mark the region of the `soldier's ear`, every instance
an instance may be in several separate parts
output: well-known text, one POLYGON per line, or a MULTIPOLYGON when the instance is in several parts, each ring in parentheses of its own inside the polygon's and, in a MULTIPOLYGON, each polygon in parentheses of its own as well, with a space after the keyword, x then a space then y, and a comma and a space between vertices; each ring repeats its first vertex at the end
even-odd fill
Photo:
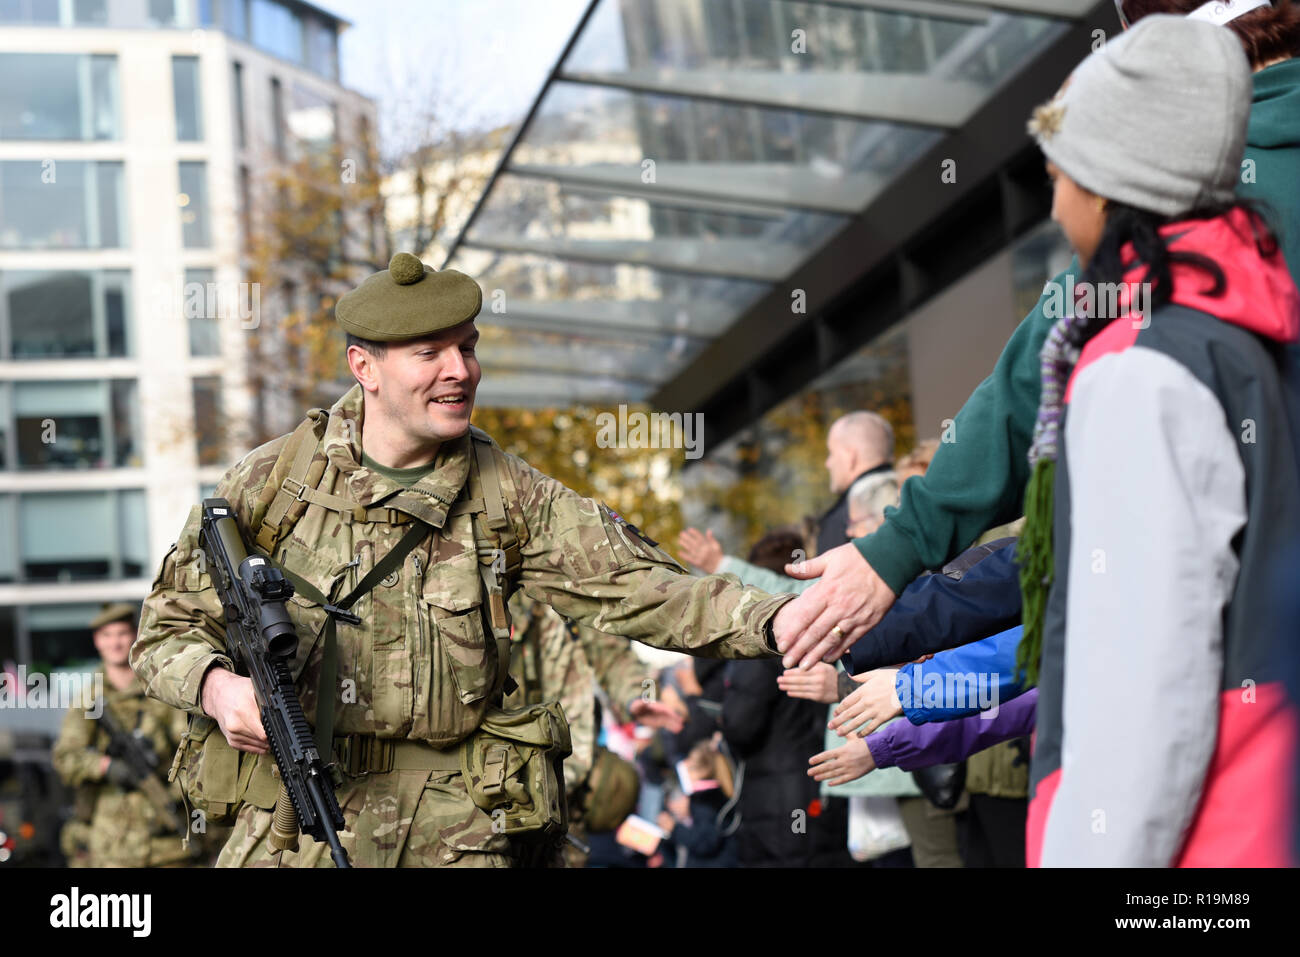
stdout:
POLYGON ((372 392, 376 391, 378 386, 377 366, 375 357, 360 346, 354 344, 348 346, 346 356, 347 361, 350 371, 365 391, 372 392))

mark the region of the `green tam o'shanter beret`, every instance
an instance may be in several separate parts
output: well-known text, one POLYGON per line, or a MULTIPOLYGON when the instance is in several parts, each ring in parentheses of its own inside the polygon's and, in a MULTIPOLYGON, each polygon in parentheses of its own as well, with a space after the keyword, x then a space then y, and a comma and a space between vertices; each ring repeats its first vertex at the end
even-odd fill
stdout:
POLYGON ((419 338, 459 325, 472 319, 479 313, 482 303, 482 290, 475 280, 456 270, 434 270, 409 253, 397 253, 391 258, 388 269, 371 275, 357 287, 340 298, 335 309, 336 319, 344 331, 360 338, 378 342, 390 342, 419 338))
POLYGON ((131 604, 119 602, 106 604, 102 607, 100 612, 91 621, 90 628, 92 632, 106 625, 120 621, 128 621, 134 626, 137 607, 131 604))

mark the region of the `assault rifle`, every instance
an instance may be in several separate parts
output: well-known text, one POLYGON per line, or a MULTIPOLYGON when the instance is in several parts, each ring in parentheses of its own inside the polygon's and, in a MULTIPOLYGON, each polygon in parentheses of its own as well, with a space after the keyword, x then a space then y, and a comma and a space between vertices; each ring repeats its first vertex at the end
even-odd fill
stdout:
POLYGON ((188 835, 188 823, 178 815, 176 804, 159 777, 159 758, 149 741, 139 734, 127 731, 105 704, 96 720, 109 736, 108 754, 113 760, 121 762, 128 770, 131 783, 143 793, 168 828, 177 832, 185 839, 188 835))
POLYGON ((306 720, 288 668, 297 651, 298 637, 285 605, 294 592, 293 586, 265 556, 249 555, 228 501, 216 497, 203 500, 199 541, 225 614, 229 652, 237 667, 251 679, 271 752, 279 768, 281 785, 269 838, 272 848, 297 850, 299 829, 318 842, 328 843, 335 866, 345 868, 352 866, 336 832, 344 828, 344 818, 330 776, 306 720))

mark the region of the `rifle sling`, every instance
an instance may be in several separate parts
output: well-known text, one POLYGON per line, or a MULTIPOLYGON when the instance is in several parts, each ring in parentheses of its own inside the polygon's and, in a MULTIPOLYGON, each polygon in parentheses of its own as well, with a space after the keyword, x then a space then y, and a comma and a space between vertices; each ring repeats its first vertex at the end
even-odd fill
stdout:
POLYGON ((318 604, 328 613, 324 631, 324 646, 318 688, 315 727, 317 747, 323 761, 328 764, 333 760, 334 715, 337 692, 338 652, 337 646, 336 623, 339 618, 352 623, 360 623, 358 619, 347 610, 384 578, 397 569, 415 546, 433 530, 431 525, 417 519, 412 519, 412 527, 386 555, 370 570, 347 596, 333 604, 313 585, 287 568, 280 569, 297 591, 318 604), (328 694, 322 693, 322 689, 330 689, 328 694))

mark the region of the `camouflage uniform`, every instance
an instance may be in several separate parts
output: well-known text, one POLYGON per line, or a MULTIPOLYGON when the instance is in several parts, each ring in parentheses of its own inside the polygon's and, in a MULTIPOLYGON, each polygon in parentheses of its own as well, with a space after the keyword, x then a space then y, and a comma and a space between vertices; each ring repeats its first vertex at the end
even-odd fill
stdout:
MULTIPOLYGON (((109 747, 109 733, 79 707, 68 710, 53 750, 53 765, 65 784, 79 790, 78 805, 85 805, 90 821, 74 819, 66 824, 61 844, 71 866, 114 866, 137 867, 170 865, 192 862, 179 834, 170 832, 147 797, 139 790, 120 787, 104 779, 99 766, 109 747)), ((137 678, 124 690, 118 690, 105 680, 104 704, 128 731, 140 731, 166 770, 185 726, 185 714, 146 697, 144 684, 137 678)), ((171 790, 179 803, 179 789, 171 790)))
MULTIPOLYGON (((588 627, 568 624, 548 607, 517 594, 510 601, 516 651, 513 656, 512 673, 520 688, 506 699, 506 707, 520 707, 532 701, 559 701, 568 720, 573 753, 564 763, 571 836, 585 841, 578 798, 593 765, 597 740, 596 690, 602 689, 619 723, 631 721, 628 705, 653 686, 653 671, 634 653, 627 639, 604 634, 588 627)), ((585 855, 571 845, 565 848, 565 857, 570 866, 584 866, 585 855)))
MULTIPOLYGON (((362 624, 338 624, 338 692, 335 734, 422 741, 441 749, 457 744, 476 729, 506 675, 481 613, 483 597, 474 528, 466 507, 472 438, 444 442, 429 474, 407 489, 361 465, 362 391, 358 385, 333 405, 314 467, 316 494, 272 557, 335 601, 350 591, 408 530, 393 520, 415 515, 436 529, 405 558, 400 570, 352 606, 362 624)), ((522 561, 518 585, 529 598, 549 604, 567 618, 610 633, 712 657, 764 657, 777 654, 768 642, 768 623, 789 596, 773 597, 723 577, 693 578, 596 502, 578 495, 493 445, 490 450, 522 561)), ((348 828, 341 839, 356 866, 509 865, 509 842, 467 795, 459 773, 392 771, 348 778, 338 792, 348 828)), ((196 506, 153 584, 130 661, 154 698, 199 715, 201 680, 212 665, 230 667, 220 609, 207 572, 196 560, 200 510, 196 506)), ((272 853, 265 840, 271 814, 249 801, 218 864, 333 866, 323 846, 304 838, 299 852, 272 853)), ((216 494, 229 500, 246 538, 261 522, 261 494, 287 436, 255 449, 223 477, 216 494)), ((302 639, 292 669, 306 714, 314 715, 326 612, 300 593, 288 605, 302 639)))

